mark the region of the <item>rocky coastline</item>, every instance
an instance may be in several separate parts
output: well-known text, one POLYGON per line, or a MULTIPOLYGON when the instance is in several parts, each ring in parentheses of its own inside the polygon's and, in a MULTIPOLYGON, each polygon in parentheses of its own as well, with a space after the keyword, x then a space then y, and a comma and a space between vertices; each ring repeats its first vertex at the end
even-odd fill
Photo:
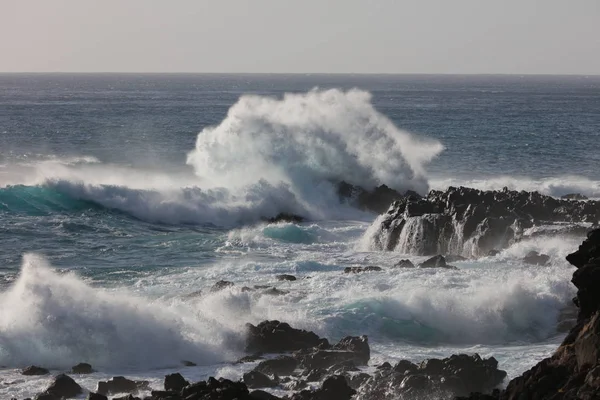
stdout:
MULTIPOLYGON (((94 372, 92 365, 81 363, 65 373, 57 375, 46 390, 36 396, 35 400, 53 400, 73 398, 128 400, 234 400, 286 399, 291 400, 373 400, 402 399, 521 400, 600 399, 600 229, 589 230, 582 225, 589 233, 579 249, 565 258, 576 268, 572 281, 578 290, 573 302, 578 308, 577 321, 554 354, 510 382, 501 391, 506 375, 493 357, 485 359, 476 354, 456 354, 443 359, 430 359, 415 363, 411 360, 371 365, 369 339, 365 336, 348 336, 334 344, 312 332, 294 328, 283 321, 264 321, 257 325, 247 324, 246 349, 247 356, 237 361, 250 366, 239 381, 211 377, 204 381, 190 382, 180 373, 166 375, 162 390, 152 390, 146 382, 117 377, 99 383, 94 390, 89 392, 77 383, 77 375, 94 372), (275 388, 288 393, 280 398, 269 391, 275 388)), ((435 235, 438 244, 440 235, 450 243, 453 235, 446 230, 460 222, 466 243, 477 233, 477 247, 483 252, 497 251, 522 235, 524 230, 538 225, 563 222, 596 224, 600 216, 600 203, 576 199, 556 199, 534 193, 516 192, 507 190, 486 192, 465 188, 451 188, 443 192, 432 191, 425 199, 411 193, 396 201, 377 221, 387 241, 380 241, 381 250, 392 250, 410 218, 424 217, 433 227, 429 234, 435 235)), ((434 257, 420 264, 420 268, 455 268, 445 263, 451 253, 435 247, 434 257)), ((48 375, 49 371, 36 365, 21 370, 23 375, 48 375)), ((375 266, 349 270, 345 273, 377 271, 375 266)), ((231 282, 221 281, 211 290, 221 290, 229 286, 231 282)), ((543 255, 530 254, 531 263, 543 262, 543 255)), ((408 260, 402 260, 400 267, 417 267, 408 260)), ((294 280, 294 276, 282 275, 277 280, 294 280)))

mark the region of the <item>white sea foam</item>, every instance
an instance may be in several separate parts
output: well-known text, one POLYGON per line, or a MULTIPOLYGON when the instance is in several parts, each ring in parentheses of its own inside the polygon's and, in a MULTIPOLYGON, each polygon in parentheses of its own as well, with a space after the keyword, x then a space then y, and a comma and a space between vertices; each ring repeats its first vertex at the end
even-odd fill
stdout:
POLYGON ((224 342, 233 334, 205 317, 181 313, 177 309, 158 302, 150 302, 146 299, 91 288, 73 274, 61 274, 52 270, 43 258, 30 254, 24 256, 23 265, 18 279, 7 292, 0 294, 0 306, 3 310, 0 316, 0 365, 17 367, 35 363, 48 367, 66 368, 84 361, 101 368, 128 367, 145 370, 154 368, 180 365, 182 360, 191 360, 199 364, 213 364, 227 357, 227 348, 232 344, 224 342))

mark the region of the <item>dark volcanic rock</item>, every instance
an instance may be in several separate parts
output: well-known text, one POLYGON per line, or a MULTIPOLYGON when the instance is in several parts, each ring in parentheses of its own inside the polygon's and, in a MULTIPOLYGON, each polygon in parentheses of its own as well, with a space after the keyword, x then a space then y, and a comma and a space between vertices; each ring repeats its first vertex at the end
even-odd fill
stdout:
POLYGON ((349 386, 345 377, 337 375, 328 378, 324 381, 322 387, 316 390, 304 390, 291 396, 291 400, 350 400, 352 396, 357 392, 349 386))
POLYGON ((98 393, 105 395, 115 394, 120 393, 136 393, 140 390, 148 390, 148 381, 136 381, 130 380, 122 376, 118 376, 111 379, 112 380, 98 382, 97 394, 98 393))
POLYGON ((242 380, 247 386, 249 388, 259 388, 272 387, 277 386, 277 383, 266 375, 258 371, 254 370, 244 374, 242 380))
POLYGON ((348 274, 349 273, 360 273, 365 272, 382 271, 382 268, 377 266, 367 266, 365 267, 347 267, 344 269, 344 273, 348 274))
POLYGON ((256 398, 251 396, 247 387, 243 382, 233 382, 227 379, 222 378, 218 380, 212 377, 205 381, 198 382, 188 386, 181 390, 181 398, 192 400, 235 400, 251 400, 256 398))
POLYGON ((538 265, 542 266, 547 264, 550 258, 548 255, 538 253, 537 251, 530 251, 523 259, 523 263, 534 265, 538 265))
POLYGON ((264 374, 275 375, 288 375, 292 374, 298 365, 298 362, 296 358, 289 356, 280 356, 273 359, 265 360, 261 362, 256 366, 255 370, 264 374))
POLYGON ((370 349, 368 341, 368 337, 363 335, 364 336, 357 337, 349 336, 342 339, 335 345, 333 346, 333 350, 350 352, 354 355, 353 359, 357 365, 367 365, 370 358, 370 349))
POLYGON ((443 359, 432 359, 424 361, 418 366, 407 361, 401 361, 392 369, 379 370, 376 375, 367 380, 358 390, 361 399, 370 400, 381 400, 401 398, 406 399, 425 397, 435 393, 437 397, 443 399, 455 396, 468 395, 472 392, 481 391, 490 391, 502 382, 506 376, 506 372, 499 370, 495 359, 482 359, 476 354, 472 356, 462 354, 443 359))
POLYGON ((82 389, 80 385, 75 382, 72 378, 64 374, 59 374, 61 375, 56 376, 53 382, 47 389, 45 392, 47 394, 53 395, 59 398, 70 398, 75 397, 82 393, 82 389))
POLYGON ((190 384, 182 375, 178 373, 173 374, 165 375, 164 386, 165 391, 179 391, 190 384))
POLYGON ((283 275, 277 275, 277 280, 282 281, 296 281, 297 279, 295 276, 286 274, 281 274, 283 275))
POLYGON ((255 400, 280 400, 280 398, 262 390, 255 390, 251 392, 250 393, 250 398, 254 399, 255 400))
MULTIPOLYGON (((338 184, 338 194, 341 201, 346 201, 355 206, 361 209, 378 213, 385 212, 392 202, 406 197, 385 185, 380 186, 371 191, 366 190, 343 181, 338 184)), ((412 191, 406 194, 411 194, 415 196, 420 196, 412 191)))
MULTIPOLYGON (((496 398, 503 400, 535 399, 540 400, 590 400, 600 398, 600 228, 590 232, 577 251, 567 256, 567 260, 577 268, 573 275, 572 283, 578 288, 577 297, 573 300, 579 308, 576 325, 572 328, 557 351, 550 357, 543 360, 519 377, 512 380, 505 389, 496 398)), ((489 399, 473 393, 468 399, 472 400, 489 399)))
POLYGON ((234 283, 229 281, 221 280, 217 282, 210 288, 211 292, 215 292, 234 286, 234 283))
POLYGON ((248 331, 247 335, 246 350, 250 352, 267 353, 277 353, 290 352, 298 350, 321 346, 328 345, 327 340, 319 338, 319 336, 312 332, 292 328, 289 324, 274 320, 272 321, 262 321, 259 325, 255 326, 251 324, 246 325, 248 331))
POLYGON ((600 202, 559 199, 533 192, 521 192, 505 190, 497 191, 484 191, 462 187, 451 187, 444 191, 432 191, 424 198, 404 197, 394 202, 381 218, 377 219, 370 238, 374 249, 391 250, 420 255, 455 254, 470 257, 486 256, 490 250, 500 250, 531 233, 525 230, 535 225, 539 226, 562 222, 577 223, 581 222, 596 223, 600 218, 600 202))
POLYGON ((438 268, 457 269, 456 267, 449 265, 446 263, 446 259, 441 255, 437 255, 419 264, 419 268, 438 268))
POLYGON ((263 291, 262 294, 274 296, 278 296, 287 294, 290 292, 282 290, 273 287, 263 291))
POLYGON ((108 400, 107 396, 105 396, 101 394, 90 392, 87 397, 86 400, 108 400))
POLYGON ((41 375, 45 375, 49 374, 49 370, 45 368, 36 366, 30 366, 25 368, 21 371, 22 376, 23 375, 30 376, 41 375))
POLYGON ((91 365, 87 363, 80 363, 72 367, 72 371, 71 372, 75 374, 90 374, 94 372, 91 365))
POLYGON ((410 260, 406 259, 403 259, 394 265, 395 267, 404 268, 414 268, 415 266, 410 260))

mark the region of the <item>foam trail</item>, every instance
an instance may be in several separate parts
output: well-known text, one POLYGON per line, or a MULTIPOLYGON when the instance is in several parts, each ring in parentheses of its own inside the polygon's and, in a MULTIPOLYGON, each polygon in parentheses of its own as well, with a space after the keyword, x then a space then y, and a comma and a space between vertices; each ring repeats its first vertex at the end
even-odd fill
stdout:
POLYGON ((221 361, 229 354, 224 350, 230 347, 223 342, 231 333, 219 325, 193 315, 186 315, 161 303, 108 292, 90 287, 73 275, 62 275, 52 271, 44 259, 28 253, 24 258, 20 276, 11 288, 0 296, 0 306, 3 310, 0 316, 0 364, 13 367, 35 364, 50 367, 66 368, 84 361, 98 367, 128 367, 146 370, 154 368, 180 365, 182 360, 190 360, 206 366, 221 361))

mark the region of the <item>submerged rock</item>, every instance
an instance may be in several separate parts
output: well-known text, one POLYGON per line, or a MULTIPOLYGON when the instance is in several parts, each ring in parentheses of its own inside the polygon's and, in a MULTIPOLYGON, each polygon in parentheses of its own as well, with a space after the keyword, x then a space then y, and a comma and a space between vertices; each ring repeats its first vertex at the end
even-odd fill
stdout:
POLYGON ((437 255, 419 264, 419 268, 438 268, 457 269, 456 267, 449 265, 446 263, 446 259, 441 255, 437 255))
POLYGON ((296 281, 297 279, 295 276, 286 274, 280 274, 282 275, 277 275, 276 278, 279 281, 296 281))
POLYGON ((402 259, 397 263, 393 266, 400 268, 414 268, 415 266, 410 260, 406 259, 402 259))
POLYGON ((271 223, 285 222, 294 223, 300 223, 305 221, 305 218, 301 216, 288 213, 280 213, 274 217, 269 218, 265 219, 266 222, 271 223))
POLYGON ((344 269, 344 273, 348 274, 349 273, 360 273, 365 272, 382 271, 382 268, 377 266, 367 266, 365 267, 347 267, 344 269))
POLYGON ((523 258, 523 262, 527 264, 534 265, 538 265, 543 266, 547 264, 550 259, 551 258, 547 255, 538 253, 537 251, 531 251, 523 258))
POLYGON ((230 281, 222 280, 221 280, 217 282, 210 288, 211 292, 217 292, 227 288, 235 286, 234 285, 234 283, 230 281))
POLYGON ((49 370, 45 368, 37 366, 32 365, 23 369, 21 372, 22 375, 30 376, 34 376, 45 375, 49 374, 49 370))

